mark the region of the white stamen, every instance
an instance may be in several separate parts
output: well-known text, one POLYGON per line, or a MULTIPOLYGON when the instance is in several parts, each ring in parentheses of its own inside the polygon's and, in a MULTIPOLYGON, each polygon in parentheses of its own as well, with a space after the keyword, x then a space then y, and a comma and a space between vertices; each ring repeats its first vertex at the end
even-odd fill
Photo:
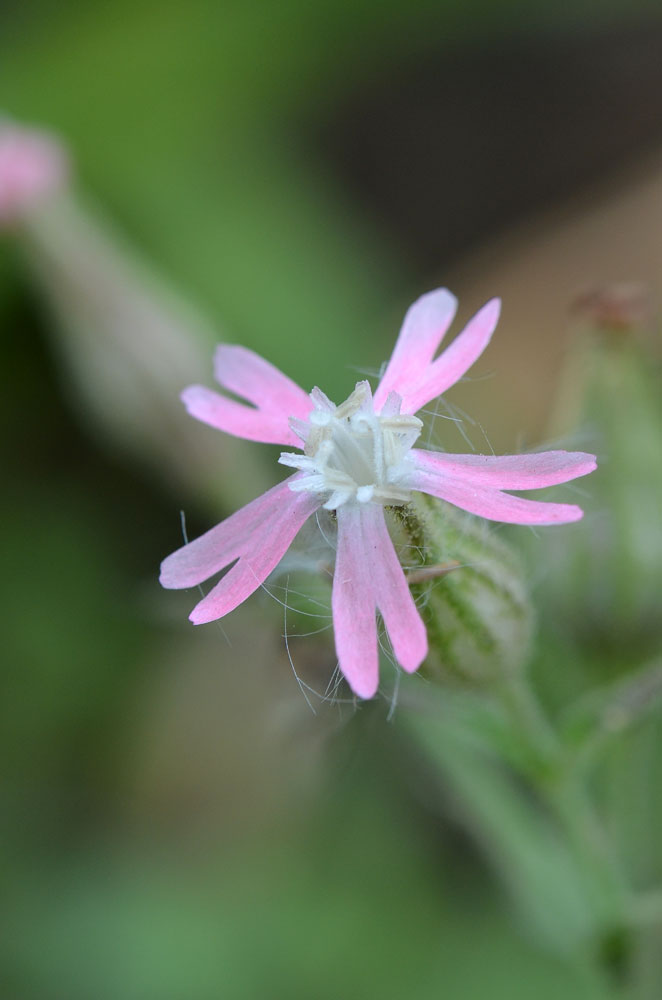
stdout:
POLYGON ((313 408, 308 421, 297 420, 293 429, 304 443, 304 454, 282 453, 279 462, 304 473, 290 485, 294 491, 312 491, 326 498, 322 506, 329 510, 334 510, 346 503, 378 503, 386 506, 407 504, 410 497, 409 483, 413 465, 409 452, 421 432, 422 422, 414 416, 400 414, 401 399, 394 393, 390 393, 382 413, 375 413, 369 383, 358 382, 351 396, 337 407, 316 387, 311 394, 313 408))

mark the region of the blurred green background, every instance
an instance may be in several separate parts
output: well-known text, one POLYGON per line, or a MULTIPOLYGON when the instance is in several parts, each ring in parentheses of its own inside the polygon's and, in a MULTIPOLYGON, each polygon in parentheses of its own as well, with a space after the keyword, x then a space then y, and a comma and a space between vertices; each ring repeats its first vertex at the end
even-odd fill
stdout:
MULTIPOLYGON (((0 938, 0 985, 7 1000, 205 1000, 212 997, 612 998, 623 988, 589 947, 554 947, 527 924, 487 863, 451 782, 436 785, 385 703, 325 707, 312 716, 292 675, 282 639, 282 607, 258 594, 219 627, 192 630, 185 619, 195 595, 163 593, 157 583, 158 561, 181 543, 180 509, 193 536, 254 495, 252 484, 273 482, 273 451, 248 444, 228 453, 202 425, 193 429, 223 467, 225 482, 189 479, 121 433, 107 434, 108 412, 94 412, 95 373, 74 375, 64 336, 14 239, 0 242, 0 314, 5 376, 1 403, 4 648, 0 711, 3 929, 0 938)), ((119 256, 143 260, 171 295, 192 301, 206 318, 196 334, 200 357, 210 359, 215 338, 250 345, 308 388, 319 382, 333 399, 348 395, 358 370, 378 371, 409 302, 428 289, 445 283, 460 295, 462 318, 495 293, 504 296, 503 324, 477 376, 452 395, 477 421, 469 429, 474 447, 510 451, 545 440, 571 330, 566 311, 590 282, 644 281, 654 297, 660 292, 662 29, 655 3, 406 2, 116 2, 79 4, 25 1, 5 4, 0 15, 0 106, 7 115, 60 132, 76 161, 77 185, 94 217, 112 219, 119 256)), ((580 603, 593 587, 576 564, 572 602, 550 583, 543 608, 536 678, 552 711, 660 652, 650 607, 615 644, 603 603, 592 610, 605 627, 583 635, 580 603)), ((640 863, 642 883, 659 878, 660 726, 654 718, 642 726, 602 778, 619 844, 640 863)), ((292 643, 297 670, 323 690, 335 664, 330 636, 292 643)), ((638 953, 647 990, 656 975, 659 928, 638 953)), ((538 539, 527 539, 530 576, 539 595, 547 592, 538 539)), ((659 443, 659 396, 640 420, 655 423, 659 443)), ((444 443, 451 450, 467 450, 452 426, 444 443)), ((578 414, 583 445, 596 430, 578 414)), ((636 446, 629 474, 647 466, 636 446)), ((119 371, 117 410, 125 405, 119 371)))

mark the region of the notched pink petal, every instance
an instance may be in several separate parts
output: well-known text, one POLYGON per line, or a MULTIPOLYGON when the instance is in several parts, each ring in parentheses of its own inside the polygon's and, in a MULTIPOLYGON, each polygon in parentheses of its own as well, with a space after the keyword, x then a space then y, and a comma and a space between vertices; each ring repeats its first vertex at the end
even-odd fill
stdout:
POLYGON ((408 672, 416 671, 428 652, 426 630, 415 604, 386 526, 383 509, 380 505, 367 503, 359 506, 343 506, 338 509, 338 546, 333 591, 333 612, 336 647, 340 668, 355 693, 364 698, 374 697, 378 686, 378 655, 376 612, 380 610, 397 661, 408 672))
MULTIPOLYGON (((189 619, 195 624, 203 624, 217 619, 232 611, 256 590, 279 563, 303 524, 320 505, 320 500, 310 493, 294 493, 288 489, 288 495, 283 495, 277 500, 270 498, 268 504, 262 504, 264 515, 248 534, 242 537, 238 562, 229 571, 195 607, 189 619)), ((264 494, 262 500, 270 494, 264 494)))
POLYGON ((309 494, 294 493, 288 486, 297 476, 292 476, 255 499, 198 538, 180 548, 165 559, 161 566, 161 584, 168 589, 180 589, 194 586, 201 583, 224 568, 240 556, 254 548, 264 532, 272 532, 281 522, 293 524, 301 516, 301 524, 320 502, 309 494))
POLYGON ((219 384, 228 390, 248 400, 265 412, 303 419, 308 416, 312 408, 312 403, 307 393, 276 367, 254 352, 240 346, 222 344, 217 347, 214 358, 214 373, 219 384))
POLYGON ((415 413, 429 402, 440 395, 462 378, 487 347, 499 319, 501 304, 499 299, 492 299, 472 318, 464 329, 441 355, 428 367, 417 382, 408 384, 403 390, 403 413, 415 413))
POLYGON ((361 510, 365 557, 371 568, 377 606, 383 618, 396 659, 406 672, 413 672, 419 667, 427 654, 428 647, 426 630, 408 585, 387 528, 382 507, 377 505, 368 505, 361 510))
POLYGON ((365 699, 372 698, 378 689, 378 654, 375 601, 373 587, 373 570, 365 556, 361 523, 361 509, 354 506, 343 506, 338 509, 338 542, 332 594, 332 605, 336 651, 341 671, 356 694, 365 699))
POLYGON ((299 447, 299 439, 289 426, 287 413, 278 414, 268 413, 229 399, 212 390, 200 385, 193 385, 182 391, 181 398, 189 413, 197 419, 217 429, 241 438, 266 443, 283 444, 299 447))
POLYGON ((289 487, 287 479, 260 496, 193 541, 186 544, 165 558, 161 565, 160 583, 167 589, 180 589, 194 586, 201 583, 222 569, 238 557, 242 549, 244 536, 249 537, 259 525, 285 496, 289 487))
POLYGON ((498 489, 525 490, 560 484, 588 474, 596 468, 596 456, 580 452, 552 451, 537 453, 505 456, 465 455, 449 454, 412 449, 411 454, 415 461, 417 468, 436 475, 461 479, 466 483, 498 489))
POLYGON ((566 523, 578 520, 583 516, 583 511, 578 506, 548 502, 534 501, 510 495, 496 489, 461 480, 442 477, 419 470, 412 476, 411 483, 412 488, 439 498, 471 513, 492 520, 508 523, 547 525, 566 523))
POLYGON ((375 394, 375 406, 377 410, 381 408, 390 392, 395 391, 402 395, 403 388, 418 380, 425 371, 453 320, 457 309, 457 300, 447 289, 443 288, 424 294, 411 305, 407 312, 392 355, 375 394))

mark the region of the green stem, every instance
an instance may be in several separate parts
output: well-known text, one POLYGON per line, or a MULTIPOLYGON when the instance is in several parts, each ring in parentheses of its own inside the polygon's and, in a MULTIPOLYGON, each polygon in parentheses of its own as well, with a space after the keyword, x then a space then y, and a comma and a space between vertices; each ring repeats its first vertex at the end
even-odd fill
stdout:
POLYGON ((523 675, 506 679, 497 687, 496 692, 512 723, 529 744, 532 766, 527 768, 526 776, 564 834, 578 861, 585 878, 586 891, 591 893, 594 903, 607 919, 615 919, 618 914, 623 923, 627 921, 628 900, 630 896, 626 882, 603 827, 583 783, 568 766, 566 756, 557 734, 523 675))
POLYGON ((533 765, 531 778, 537 773, 540 779, 560 770, 562 765, 562 748, 557 734, 523 675, 519 674, 504 677, 494 688, 494 693, 504 708, 511 722, 524 738, 529 748, 533 765))

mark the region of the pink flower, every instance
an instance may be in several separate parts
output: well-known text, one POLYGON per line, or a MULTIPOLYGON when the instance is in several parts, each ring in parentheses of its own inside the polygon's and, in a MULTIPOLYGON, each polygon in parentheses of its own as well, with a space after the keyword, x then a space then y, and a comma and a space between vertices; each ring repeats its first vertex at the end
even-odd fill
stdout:
POLYGON ((22 128, 0 119, 0 226, 14 223, 59 188, 67 175, 67 161, 63 149, 55 140, 45 133, 22 128))
POLYGON ((341 671, 357 695, 370 699, 378 687, 378 650, 376 612, 380 612, 397 662, 406 671, 415 672, 427 654, 427 635, 387 529, 384 508, 407 505, 413 490, 431 494, 481 517, 504 522, 541 525, 575 521, 583 515, 579 506, 522 499, 503 490, 525 490, 562 483, 592 471, 596 466, 594 455, 557 451, 513 456, 453 455, 414 448, 423 424, 414 414, 460 379, 486 348, 498 320, 500 304, 496 299, 487 303, 436 361, 433 357, 456 312, 456 299, 444 288, 422 296, 409 309, 389 363, 373 397, 368 381, 359 382, 347 400, 337 406, 317 387, 309 395, 268 362, 243 347, 220 345, 215 354, 215 377, 222 387, 254 405, 244 405, 201 386, 190 386, 181 396, 190 414, 216 428, 246 439, 286 445, 299 450, 283 452, 279 461, 297 472, 168 558, 162 564, 161 583, 168 588, 194 587, 234 562, 233 566, 196 606, 190 617, 195 624, 210 622, 232 611, 260 586, 282 558, 303 523, 321 507, 336 513, 337 545, 332 600, 336 650, 341 671))

